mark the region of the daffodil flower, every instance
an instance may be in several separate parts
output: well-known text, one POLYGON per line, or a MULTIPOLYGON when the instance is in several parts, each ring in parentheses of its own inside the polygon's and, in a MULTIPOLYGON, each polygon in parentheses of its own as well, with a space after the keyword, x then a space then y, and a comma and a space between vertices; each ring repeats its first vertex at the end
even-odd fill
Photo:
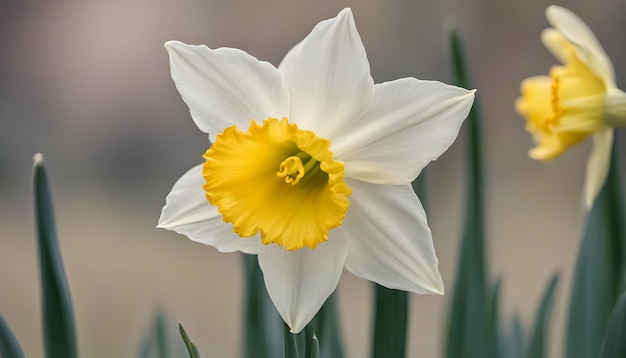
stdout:
POLYGON ((364 48, 356 29, 351 11, 345 8, 335 18, 320 22, 306 38, 290 50, 278 68, 237 49, 187 45, 176 41, 165 43, 170 57, 172 77, 197 126, 208 134, 212 144, 204 155, 204 164, 194 167, 179 179, 166 199, 158 225, 225 252, 239 251, 257 255, 268 292, 279 313, 295 334, 303 329, 336 287, 344 266, 355 275, 391 288, 419 293, 444 294, 431 234, 422 205, 410 185, 426 164, 437 158, 452 144, 473 102, 474 92, 437 82, 407 78, 374 85, 364 48))
POLYGON ((553 159, 569 148, 591 136, 594 140, 593 148, 588 160, 583 199, 586 208, 590 208, 604 183, 608 172, 613 138, 613 127, 626 126, 626 94, 616 87, 613 65, 593 33, 579 17, 569 10, 554 5, 547 8, 546 15, 548 22, 554 27, 543 30, 541 37, 543 44, 562 65, 553 66, 548 76, 530 77, 521 83, 521 96, 516 103, 516 110, 527 119, 526 129, 532 134, 537 146, 529 151, 529 156, 534 159, 541 160, 553 159))

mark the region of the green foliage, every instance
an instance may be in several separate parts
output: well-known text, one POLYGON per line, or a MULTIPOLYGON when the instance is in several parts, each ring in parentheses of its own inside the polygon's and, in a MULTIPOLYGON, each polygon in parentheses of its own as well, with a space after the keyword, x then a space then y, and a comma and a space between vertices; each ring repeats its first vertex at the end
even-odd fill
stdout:
POLYGON ((244 332, 243 357, 252 358, 271 358, 280 357, 281 351, 282 320, 279 315, 270 299, 265 287, 263 276, 258 264, 258 260, 256 255, 243 255, 245 274, 244 317, 244 332))
MULTIPOLYGON (((557 281, 555 276, 548 287, 537 314, 536 321, 529 346, 525 348, 523 339, 524 335, 518 320, 514 320, 513 330, 510 337, 503 334, 500 325, 498 312, 501 281, 499 280, 493 285, 488 282, 487 266, 485 257, 483 167, 481 118, 478 112, 477 100, 474 105, 466 121, 467 145, 466 153, 467 171, 465 207, 461 244, 455 284, 452 297, 446 342, 446 357, 451 358, 493 358, 501 356, 514 357, 522 357, 524 351, 527 358, 543 358, 546 342, 547 329, 557 281)), ((471 89, 462 44, 458 30, 452 26, 449 31, 449 42, 452 71, 455 85, 471 89)))
POLYGON ((189 354, 190 358, 200 358, 200 355, 198 350, 195 344, 191 341, 183 327, 181 323, 179 323, 179 331, 182 339, 189 354))
POLYGON ((337 310, 337 294, 335 291, 327 300, 313 320, 316 344, 319 345, 319 353, 321 357, 336 358, 343 358, 344 356, 339 319, 339 314, 337 310))
POLYGON ((146 336, 140 348, 140 358, 149 358, 153 357, 160 358, 165 358, 170 357, 170 350, 169 337, 167 327, 167 320, 164 313, 160 310, 157 309, 150 332, 146 336))
POLYGON ((626 357, 626 293, 623 293, 619 299, 610 317, 607 330, 604 341, 602 358, 621 358, 626 357))
POLYGON ((580 247, 573 280, 568 318, 566 344, 566 355, 570 358, 581 358, 596 357, 600 355, 606 329, 610 314, 622 289, 624 264, 625 215, 623 197, 616 152, 614 147, 608 177, 591 211, 580 247))
MULTIPOLYGON (((460 254, 458 262, 455 285, 453 290, 446 344, 446 356, 450 358, 477 357, 489 358, 497 356, 497 300, 499 289, 498 283, 493 289, 487 282, 487 277, 485 259, 484 228, 483 167, 481 121, 476 101, 465 123, 467 134, 467 158, 466 195, 460 254)), ((453 81, 458 86, 470 88, 465 57, 459 33, 456 28, 451 27, 448 34, 453 81)))
POLYGON ((23 358, 24 354, 17 340, 8 326, 0 314, 0 357, 9 358, 23 358))
POLYGON ((72 306, 67 282, 57 241, 52 205, 46 172, 43 163, 43 158, 39 153, 35 156, 34 173, 34 202, 39 255, 42 294, 43 332, 46 357, 53 358, 59 357, 70 358, 77 358, 77 349, 72 306))
POLYGON ((526 354, 526 358, 541 358, 545 357, 546 345, 549 323, 555 295, 556 289, 558 282, 558 275, 554 275, 550 283, 547 288, 537 313, 531 339, 526 354))
POLYGON ((384 287, 376 284, 374 287, 375 293, 373 330, 374 334, 372 345, 372 358, 400 358, 405 357, 408 313, 408 296, 407 292, 390 289, 384 287))

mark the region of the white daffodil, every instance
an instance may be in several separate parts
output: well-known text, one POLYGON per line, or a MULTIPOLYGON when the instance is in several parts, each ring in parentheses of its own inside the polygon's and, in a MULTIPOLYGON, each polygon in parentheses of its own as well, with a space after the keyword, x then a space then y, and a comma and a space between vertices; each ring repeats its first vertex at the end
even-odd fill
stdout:
POLYGON ((170 57, 172 77, 197 126, 209 135, 212 146, 204 153, 205 163, 191 169, 177 181, 167 198, 158 225, 225 252, 239 251, 257 255, 269 295, 284 320, 295 334, 303 329, 336 287, 344 266, 355 275, 391 288, 420 293, 444 294, 430 231, 423 208, 410 184, 427 164, 441 155, 453 142, 473 102, 474 92, 437 82, 407 78, 375 85, 370 74, 369 64, 350 9, 344 9, 335 18, 320 22, 306 38, 290 50, 278 68, 237 49, 227 48, 212 49, 175 42, 165 43, 170 57))
POLYGON ((554 5, 547 8, 546 15, 548 21, 554 28, 545 29, 541 36, 544 46, 564 65, 556 65, 551 68, 549 76, 536 76, 524 80, 521 85, 522 96, 516 102, 516 110, 527 119, 527 130, 532 134, 537 146, 529 151, 529 156, 534 159, 543 160, 553 159, 570 147, 593 135, 594 145, 588 160, 583 199, 586 208, 590 208, 603 185, 608 172, 613 138, 613 127, 626 126, 626 94, 616 87, 613 65, 602 47, 592 32, 578 16, 569 10, 554 5))

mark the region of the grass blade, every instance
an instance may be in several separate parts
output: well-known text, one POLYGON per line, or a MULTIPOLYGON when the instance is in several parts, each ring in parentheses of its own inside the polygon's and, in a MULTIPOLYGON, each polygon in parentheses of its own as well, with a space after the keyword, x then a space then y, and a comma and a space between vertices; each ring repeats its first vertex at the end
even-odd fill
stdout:
POLYGON ((70 358, 77 358, 77 347, 73 313, 69 290, 57 241, 52 205, 46 172, 43 163, 43 157, 40 153, 34 156, 34 202, 39 254, 42 294, 43 332, 46 357, 53 358, 59 357, 70 358))
POLYGON ((167 329, 167 324, 165 316, 161 310, 158 310, 156 316, 154 328, 154 333, 156 338, 156 342, 157 354, 159 358, 166 358, 170 357, 169 353, 170 353, 168 338, 167 329))
POLYGON ((1 315, 0 316, 0 357, 9 358, 23 358, 24 354, 17 340, 9 327, 1 315))
MULTIPOLYGON (((466 195, 460 254, 452 298, 446 343, 446 357, 451 358, 476 357, 489 358, 497 356, 497 287, 492 291, 487 283, 484 236, 484 222, 482 140, 481 122, 476 101, 465 122, 467 137, 467 158, 466 195)), ((471 88, 462 44, 458 30, 450 25, 448 34, 451 62, 454 84, 466 88, 471 88)))
POLYGON ((195 344, 191 341, 183 327, 181 323, 179 323, 179 331, 182 339, 185 345, 190 356, 190 358, 200 358, 200 355, 198 350, 195 344))
POLYGON ((520 358, 524 357, 525 348, 526 346, 525 341, 525 335, 518 316, 516 314, 513 319, 508 337, 502 336, 501 357, 520 358))
POLYGON ((533 331, 526 355, 527 358, 543 358, 547 347, 546 338, 548 331, 550 318, 556 289, 558 282, 558 275, 555 274, 552 279, 544 295, 536 317, 533 331))

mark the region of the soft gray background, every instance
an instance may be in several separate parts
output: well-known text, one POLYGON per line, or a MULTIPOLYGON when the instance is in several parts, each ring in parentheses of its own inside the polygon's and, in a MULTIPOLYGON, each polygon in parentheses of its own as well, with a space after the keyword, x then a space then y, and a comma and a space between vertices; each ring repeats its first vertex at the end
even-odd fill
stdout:
MULTIPOLYGON (((449 82, 443 32, 445 15, 455 15, 465 39, 474 84, 478 91, 484 117, 487 181, 488 255, 492 278, 503 277, 501 312, 507 325, 515 311, 528 328, 543 289, 554 271, 562 274, 552 328, 551 357, 560 356, 570 279, 584 217, 579 200, 589 143, 582 144, 551 163, 534 162, 525 155, 531 144, 522 120, 512 107, 522 78, 547 72, 554 61, 539 43, 540 31, 548 25, 543 16, 547 1, 474 0, 312 1, 195 0, 0 1, 0 271, 0 311, 14 330, 28 357, 42 357, 38 272, 32 213, 31 156, 40 150, 45 155, 55 201, 59 238, 74 302, 80 352, 83 357, 134 357, 158 306, 169 316, 173 333, 181 320, 205 357, 237 357, 241 322, 241 256, 221 253, 168 231, 154 229, 165 197, 175 180, 187 169, 200 162, 207 145, 206 135, 196 129, 171 80, 163 42, 174 39, 189 43, 236 47, 274 64, 319 21, 334 16, 342 7, 351 6, 369 58, 375 82, 410 76, 449 82)), ((457 254, 463 182, 463 138, 428 168, 429 216, 445 286, 452 287, 457 254)), ((619 84, 626 76, 620 65, 626 63, 624 3, 616 0, 576 1, 559 2, 581 15, 599 37, 616 66, 619 84)), ((450 296, 411 296, 409 357, 439 357, 450 296)), ((339 288, 344 335, 350 357, 368 356, 371 284, 345 272, 339 288)))

